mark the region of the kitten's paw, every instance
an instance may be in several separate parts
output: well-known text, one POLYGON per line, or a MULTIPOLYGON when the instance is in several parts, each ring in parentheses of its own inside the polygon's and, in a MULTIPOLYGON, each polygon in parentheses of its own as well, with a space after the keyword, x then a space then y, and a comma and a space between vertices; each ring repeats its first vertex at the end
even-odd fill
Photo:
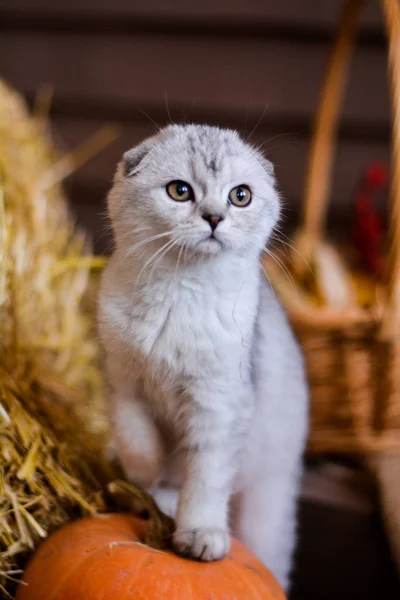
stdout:
POLYGON ((200 528, 191 530, 177 530, 174 534, 173 539, 174 547, 179 554, 198 560, 206 562, 222 559, 227 553, 230 547, 230 538, 229 534, 226 530, 215 528, 200 528))

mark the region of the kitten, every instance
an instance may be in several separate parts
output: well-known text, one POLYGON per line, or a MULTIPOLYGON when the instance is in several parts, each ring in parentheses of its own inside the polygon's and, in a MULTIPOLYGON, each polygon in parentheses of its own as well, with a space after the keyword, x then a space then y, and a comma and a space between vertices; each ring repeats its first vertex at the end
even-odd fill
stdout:
POLYGON ((279 217, 279 200, 271 164, 255 149, 241 140, 236 132, 213 127, 171 125, 126 153, 119 165, 107 203, 117 245, 103 276, 99 300, 99 330, 106 357, 107 374, 112 389, 111 416, 117 452, 128 479, 149 488, 163 510, 178 520, 173 542, 177 552, 206 562, 224 557, 230 547, 230 530, 258 555, 275 575, 283 587, 287 587, 295 536, 295 508, 307 422, 307 393, 302 358, 285 315, 261 271, 260 256, 279 217))

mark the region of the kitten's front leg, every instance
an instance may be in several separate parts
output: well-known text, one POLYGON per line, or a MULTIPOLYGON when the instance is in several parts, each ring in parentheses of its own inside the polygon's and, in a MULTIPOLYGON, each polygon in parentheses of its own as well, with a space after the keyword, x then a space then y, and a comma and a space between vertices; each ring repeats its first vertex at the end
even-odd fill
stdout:
POLYGON ((230 537, 228 527, 228 505, 231 493, 235 462, 234 441, 230 439, 228 422, 218 422, 218 415, 208 410, 203 415, 200 410, 189 427, 185 475, 180 495, 177 519, 177 528, 173 538, 174 546, 179 553, 202 561, 213 561, 225 556, 230 546, 230 537))
POLYGON ((149 412, 145 400, 135 394, 134 388, 127 393, 127 389, 117 389, 113 395, 111 409, 111 419, 113 428, 116 450, 127 479, 146 488, 150 488, 156 484, 161 477, 164 460, 164 453, 163 440, 157 427, 149 412))

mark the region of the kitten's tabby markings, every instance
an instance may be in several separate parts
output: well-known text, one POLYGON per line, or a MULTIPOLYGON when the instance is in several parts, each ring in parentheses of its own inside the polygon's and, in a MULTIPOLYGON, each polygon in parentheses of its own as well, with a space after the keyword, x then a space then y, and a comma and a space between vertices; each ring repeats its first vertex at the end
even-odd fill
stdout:
POLYGON ((271 568, 283 586, 287 586, 295 535, 295 508, 307 422, 307 391, 300 352, 276 297, 262 276, 260 256, 279 217, 279 201, 271 164, 234 132, 209 126, 170 126, 126 153, 117 171, 108 204, 117 246, 103 277, 99 301, 99 328, 106 355, 106 366, 112 390, 111 413, 117 451, 127 477, 149 488, 166 513, 178 517, 174 545, 181 553, 206 561, 220 558, 228 551, 230 512, 233 531, 271 568))

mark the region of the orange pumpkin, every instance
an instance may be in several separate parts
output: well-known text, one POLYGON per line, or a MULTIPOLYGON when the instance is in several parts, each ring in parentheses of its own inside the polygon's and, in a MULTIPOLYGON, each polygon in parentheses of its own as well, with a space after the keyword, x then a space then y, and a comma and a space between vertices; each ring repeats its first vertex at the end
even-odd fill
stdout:
POLYGON ((28 566, 17 592, 16 600, 140 600, 256 600, 284 600, 285 596, 270 572, 245 546, 233 539, 230 554, 221 561, 213 563, 199 563, 182 558, 171 553, 152 549, 142 543, 147 522, 125 514, 108 514, 86 518, 64 527, 53 534, 39 547, 28 566))

